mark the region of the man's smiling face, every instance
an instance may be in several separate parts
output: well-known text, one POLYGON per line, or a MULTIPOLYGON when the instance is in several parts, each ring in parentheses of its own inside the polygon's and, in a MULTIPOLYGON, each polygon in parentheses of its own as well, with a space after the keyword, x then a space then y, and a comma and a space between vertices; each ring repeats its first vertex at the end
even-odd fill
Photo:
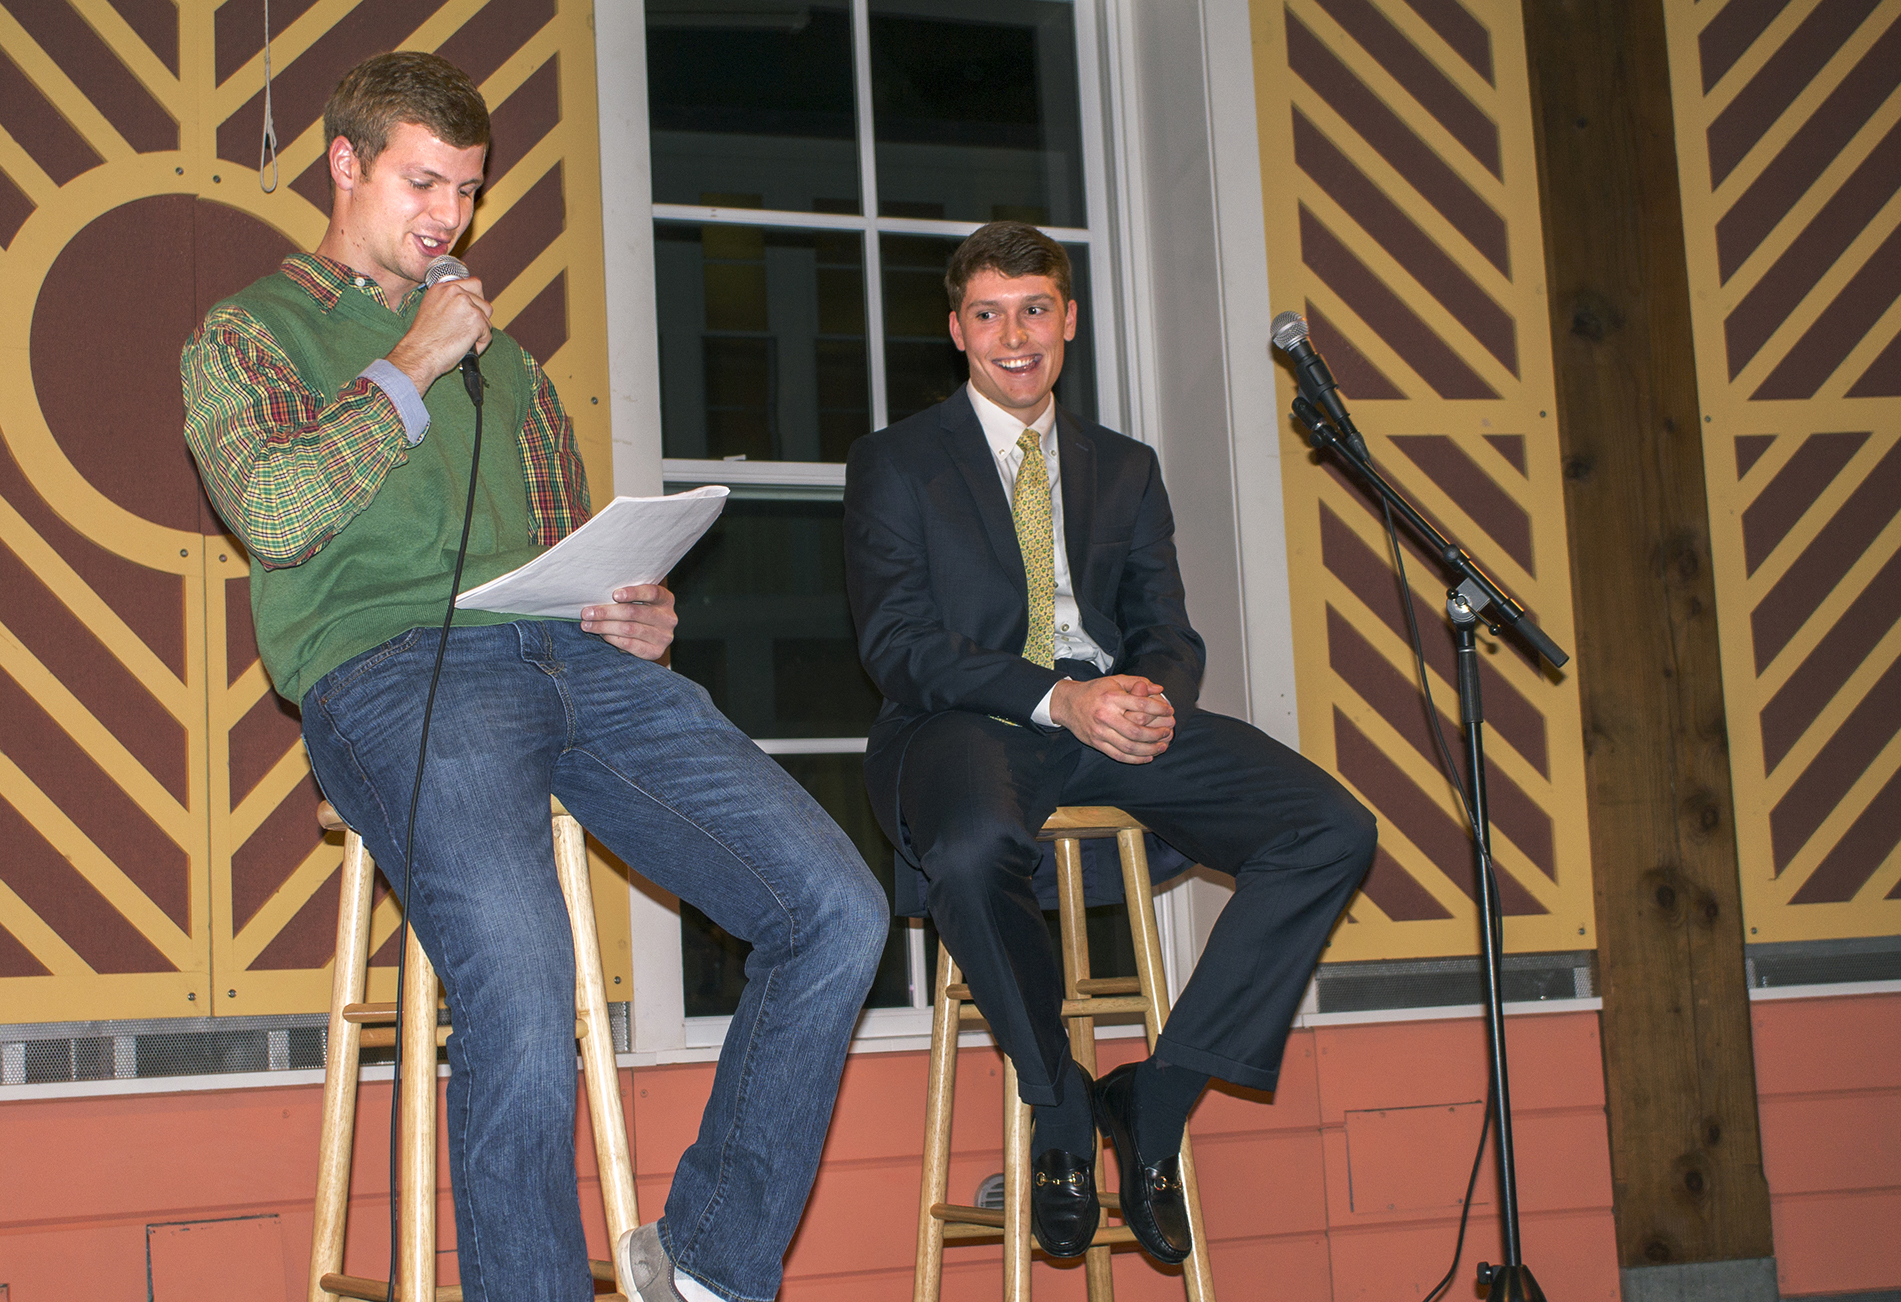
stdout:
POLYGON ((333 177, 348 191, 348 214, 342 231, 349 253, 341 259, 360 273, 372 277, 394 299, 421 282, 431 260, 450 251, 471 220, 475 195, 483 183, 484 145, 456 149, 417 123, 401 122, 391 128, 386 146, 366 169, 342 136, 332 144, 333 177))
POLYGON ((963 302, 949 318, 953 341, 968 357, 971 384, 978 392, 1028 423, 1042 414, 1063 365, 1065 343, 1076 335, 1075 300, 1064 302, 1053 279, 1047 276, 1007 277, 992 268, 974 274, 967 283, 963 302))

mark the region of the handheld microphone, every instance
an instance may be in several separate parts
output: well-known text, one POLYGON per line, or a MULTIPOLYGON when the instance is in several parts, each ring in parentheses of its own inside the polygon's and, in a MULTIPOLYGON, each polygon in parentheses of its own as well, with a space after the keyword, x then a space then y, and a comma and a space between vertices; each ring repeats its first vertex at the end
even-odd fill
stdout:
MULTIPOLYGON (((443 254, 432 260, 425 272, 424 285, 428 288, 450 281, 469 279, 471 274, 465 264, 451 254, 443 254)), ((473 404, 480 408, 483 401, 483 382, 479 368, 479 357, 473 347, 459 364, 465 386, 473 404)))
POLYGON ((1287 310, 1274 318, 1271 336, 1273 345, 1289 355, 1295 364, 1297 381, 1302 394, 1310 403, 1318 405, 1341 431, 1350 450, 1362 461, 1370 459, 1365 443, 1351 421, 1329 368, 1310 342, 1307 324, 1299 314, 1287 310))

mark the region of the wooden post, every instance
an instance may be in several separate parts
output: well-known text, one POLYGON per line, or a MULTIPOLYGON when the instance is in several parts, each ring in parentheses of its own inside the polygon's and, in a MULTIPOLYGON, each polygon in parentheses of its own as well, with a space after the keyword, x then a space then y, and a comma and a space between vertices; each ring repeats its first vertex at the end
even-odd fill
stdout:
POLYGON ((1602 1026, 1618 1248, 1624 1268, 1773 1257, 1769 1200, 1762 1169, 1688 289, 1661 0, 1526 0, 1525 15, 1545 228, 1546 257, 1577 624, 1576 670, 1582 694, 1603 1007, 1602 1026))

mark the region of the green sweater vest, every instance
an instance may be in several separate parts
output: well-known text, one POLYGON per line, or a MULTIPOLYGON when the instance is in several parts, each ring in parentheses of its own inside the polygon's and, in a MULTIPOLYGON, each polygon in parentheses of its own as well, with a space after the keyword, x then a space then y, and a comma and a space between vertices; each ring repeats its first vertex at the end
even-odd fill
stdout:
MULTIPOLYGON (((250 585, 254 623, 262 659, 279 693, 296 703, 330 669, 415 627, 440 627, 450 596, 475 430, 475 412, 458 373, 452 372, 434 383, 424 398, 431 420, 426 437, 389 473, 369 504, 311 558, 295 566, 267 569, 253 558, 250 585)), ((463 591, 509 571, 546 549, 534 543, 518 436, 534 398, 521 348, 498 329, 481 360, 486 386, 481 470, 462 582, 463 591)), ((273 273, 229 299, 265 326, 311 392, 333 397, 372 361, 387 355, 414 321, 420 295, 411 295, 401 313, 391 312, 366 294, 347 289, 327 312, 290 278, 273 273)), ((467 610, 456 612, 457 625, 501 624, 521 616, 467 610)))

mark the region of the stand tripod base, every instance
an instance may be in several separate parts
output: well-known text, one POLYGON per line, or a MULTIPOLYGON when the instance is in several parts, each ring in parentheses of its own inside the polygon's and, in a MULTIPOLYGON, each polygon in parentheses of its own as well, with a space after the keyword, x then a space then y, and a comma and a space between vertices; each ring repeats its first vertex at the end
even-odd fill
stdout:
POLYGON ((1486 1288, 1486 1302, 1545 1302, 1545 1297, 1527 1265, 1493 1265, 1481 1262, 1478 1267, 1478 1283, 1486 1288))

